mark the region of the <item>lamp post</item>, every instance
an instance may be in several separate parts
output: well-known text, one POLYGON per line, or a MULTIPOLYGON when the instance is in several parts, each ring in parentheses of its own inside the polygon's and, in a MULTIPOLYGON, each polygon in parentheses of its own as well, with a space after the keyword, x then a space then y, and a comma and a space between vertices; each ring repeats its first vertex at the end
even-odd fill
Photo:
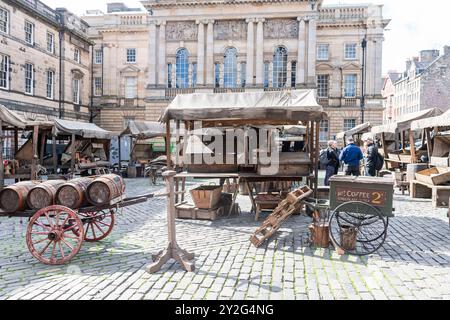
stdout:
POLYGON ((361 44, 362 50, 362 61, 361 90, 361 118, 362 124, 364 123, 365 109, 365 92, 366 72, 366 55, 367 41, 365 37, 364 37, 361 44))

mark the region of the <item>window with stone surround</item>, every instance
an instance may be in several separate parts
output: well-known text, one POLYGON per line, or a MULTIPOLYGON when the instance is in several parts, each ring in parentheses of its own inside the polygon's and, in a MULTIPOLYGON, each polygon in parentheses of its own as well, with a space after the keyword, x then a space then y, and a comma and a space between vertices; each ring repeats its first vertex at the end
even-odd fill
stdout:
POLYGON ((349 43, 345 44, 345 59, 348 60, 353 60, 357 59, 357 44, 355 43, 349 43))
POLYGON ((295 88, 296 84, 297 65, 297 63, 296 61, 292 61, 291 64, 291 87, 294 88, 295 88))
POLYGON ((136 49, 134 48, 130 48, 126 50, 126 62, 129 63, 136 63, 136 49))
POLYGON ((172 80, 173 82, 172 77, 172 63, 168 63, 167 68, 167 73, 168 71, 167 77, 168 81, 167 79, 167 86, 168 88, 172 88, 172 80))
POLYGON ((224 87, 227 88, 235 88, 237 83, 237 50, 234 48, 228 48, 225 50, 224 59, 224 87))
POLYGON ((34 24, 28 21, 25 21, 24 29, 25 33, 25 39, 26 43, 31 44, 29 45, 34 45, 34 24))
POLYGON ((55 72, 51 70, 48 70, 46 73, 46 79, 47 77, 46 84, 46 97, 49 99, 53 99, 54 97, 54 90, 55 76, 55 72))
POLYGON ((240 84, 243 89, 246 85, 246 62, 241 62, 241 66, 240 75, 241 79, 240 84))
POLYGON ((320 127, 319 136, 320 142, 325 142, 329 140, 329 121, 327 120, 322 120, 320 123, 320 127))
POLYGON ((103 53, 102 49, 96 49, 95 52, 95 56, 94 63, 97 64, 102 64, 103 62, 103 53))
POLYGON ((128 99, 135 99, 137 96, 137 78, 135 77, 126 77, 125 80, 125 98, 128 99))
POLYGON ((329 75, 317 75, 317 93, 319 98, 328 98, 329 94, 329 75))
POLYGON ((97 96, 101 96, 102 94, 102 78, 100 77, 95 77, 94 80, 94 95, 97 96))
POLYGON ((357 75, 355 74, 349 74, 344 76, 344 97, 347 98, 356 98, 357 79, 357 75))
POLYGON ((5 9, 0 7, 0 32, 8 34, 9 32, 9 11, 8 11, 5 9))
POLYGON ((47 32, 47 38, 46 36, 47 44, 47 52, 52 53, 53 55, 54 51, 54 47, 55 41, 54 42, 55 37, 53 33, 47 32))
POLYGON ((273 61, 273 87, 278 88, 286 87, 287 79, 287 55, 288 57, 287 49, 284 47, 277 47, 274 54, 273 61))
POLYGON ((31 95, 35 94, 34 93, 34 65, 29 63, 26 63, 25 66, 25 93, 31 95))
POLYGON ((344 119, 344 122, 343 131, 347 131, 352 129, 356 127, 356 119, 352 118, 350 119, 344 119))
POLYGON ((5 89, 9 89, 10 67, 10 60, 9 56, 4 55, 0 53, 0 88, 5 89))
POLYGON ((188 88, 189 86, 189 54, 187 50, 183 48, 178 50, 176 56, 176 87, 179 88, 188 88))
POLYGON ((329 60, 329 45, 327 44, 318 44, 317 49, 317 60, 320 61, 325 61, 329 60))
POLYGON ((74 48, 74 61, 77 61, 75 62, 80 63, 81 61, 81 56, 80 49, 78 48, 74 48))
POLYGON ((77 105, 80 104, 80 84, 81 80, 76 78, 75 77, 72 81, 72 102, 77 105))

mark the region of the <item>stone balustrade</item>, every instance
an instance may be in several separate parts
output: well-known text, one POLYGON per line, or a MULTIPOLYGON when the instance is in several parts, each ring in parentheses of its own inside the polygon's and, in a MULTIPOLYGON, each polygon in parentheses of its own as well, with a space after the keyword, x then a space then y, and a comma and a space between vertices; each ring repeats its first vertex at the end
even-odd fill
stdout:
POLYGON ((368 17, 368 13, 367 6, 352 6, 347 8, 339 7, 324 7, 319 10, 319 21, 347 20, 360 19, 364 19, 368 17))

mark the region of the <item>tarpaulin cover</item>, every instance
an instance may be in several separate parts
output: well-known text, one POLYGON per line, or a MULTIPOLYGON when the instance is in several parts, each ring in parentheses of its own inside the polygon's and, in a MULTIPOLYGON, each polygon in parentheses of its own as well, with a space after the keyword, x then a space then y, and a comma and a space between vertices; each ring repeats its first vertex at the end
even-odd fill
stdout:
POLYGON ((306 121, 319 121, 323 119, 325 115, 322 107, 317 103, 314 90, 293 90, 291 91, 255 92, 233 93, 198 93, 182 95, 178 95, 166 109, 160 119, 160 121, 175 120, 185 120, 189 121, 200 120, 239 120, 306 121))
POLYGON ((401 119, 399 121, 384 125, 372 127, 371 131, 373 134, 386 133, 393 133, 400 132, 406 130, 411 129, 412 122, 418 120, 438 116, 442 114, 442 110, 438 108, 432 108, 417 112, 406 115, 401 119))
POLYGON ((87 123, 67 120, 55 119, 55 126, 53 129, 53 133, 55 136, 62 135, 70 135, 74 134, 83 138, 92 139, 90 138, 105 139, 111 139, 112 133, 103 129, 92 123, 87 123))
POLYGON ((25 128, 27 125, 27 121, 21 117, 21 116, 10 110, 3 105, 0 105, 0 117, 3 126, 8 126, 12 127, 25 128))
POLYGON ((372 126, 370 122, 368 122, 363 124, 362 124, 355 127, 347 131, 338 133, 336 136, 337 139, 344 139, 344 137, 350 137, 356 134, 364 132, 369 131, 372 126))
POLYGON ((138 139, 150 139, 158 137, 164 137, 166 133, 166 129, 165 125, 164 125, 159 122, 141 121, 131 120, 128 125, 126 129, 121 133, 121 136, 126 135, 130 135, 138 139))
POLYGON ((439 116, 428 118, 420 120, 415 121, 411 123, 411 129, 414 130, 422 130, 427 128, 442 127, 450 127, 450 110, 439 116))

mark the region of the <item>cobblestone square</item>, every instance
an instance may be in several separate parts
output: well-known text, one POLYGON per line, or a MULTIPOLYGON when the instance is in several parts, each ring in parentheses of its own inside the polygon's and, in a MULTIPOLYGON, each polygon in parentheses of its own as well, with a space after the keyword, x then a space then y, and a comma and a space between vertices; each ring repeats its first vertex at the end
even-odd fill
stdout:
MULTIPOLYGON (((248 214, 250 207, 248 199, 243 197, 239 198, 243 214, 239 217, 209 221, 177 220, 177 237, 180 247, 196 254, 196 272, 186 273, 173 261, 166 264, 160 272, 151 275, 144 271, 151 258, 151 254, 163 248, 166 244, 167 235, 166 222, 166 198, 155 198, 148 202, 124 209, 117 217, 115 228, 109 237, 98 243, 84 243, 79 254, 66 266, 49 266, 41 264, 33 258, 26 247, 25 238, 27 219, 13 218, 0 218, 0 299, 83 299, 87 300, 170 299, 299 299, 450 299, 450 231, 446 209, 432 209, 430 200, 420 200, 396 194, 394 203, 396 217, 390 220, 387 240, 383 248, 369 257, 340 256, 332 250, 310 248, 307 244, 307 228, 311 221, 307 216, 292 216, 271 241, 257 250, 249 241, 250 234, 261 224, 254 221, 253 215, 248 214)), ((163 191, 165 185, 161 182, 156 186, 151 186, 147 179, 127 180, 127 195, 133 195, 163 191)))

